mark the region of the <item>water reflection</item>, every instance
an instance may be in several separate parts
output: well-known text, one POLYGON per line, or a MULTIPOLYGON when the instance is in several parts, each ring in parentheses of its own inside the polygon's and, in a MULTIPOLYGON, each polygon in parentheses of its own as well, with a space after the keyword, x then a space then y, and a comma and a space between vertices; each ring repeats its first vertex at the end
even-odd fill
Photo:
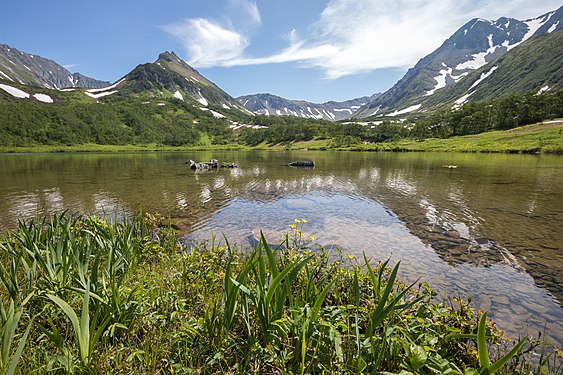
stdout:
POLYGON ((425 279, 444 296, 455 293, 472 296, 476 307, 490 310, 501 326, 514 335, 542 329, 546 321, 549 335, 561 344, 563 340, 562 314, 563 290, 563 236, 560 229, 563 222, 563 158, 543 156, 487 155, 339 153, 206 152, 179 154, 85 155, 0 155, 0 229, 12 228, 19 219, 32 219, 38 215, 69 209, 94 213, 120 211, 132 213, 141 208, 168 216, 191 238, 207 239, 212 231, 226 234, 232 243, 249 244, 263 228, 272 242, 278 241, 295 218, 306 217, 309 221, 305 230, 315 235, 317 244, 327 247, 337 246, 350 253, 360 256, 364 250, 372 258, 402 260, 402 276, 407 280, 425 279), (185 159, 208 160, 212 158, 237 163, 241 168, 195 174, 184 165, 185 159), (311 170, 288 168, 287 162, 300 159, 315 159, 317 168, 311 170), (443 168, 453 163, 458 169, 443 168))

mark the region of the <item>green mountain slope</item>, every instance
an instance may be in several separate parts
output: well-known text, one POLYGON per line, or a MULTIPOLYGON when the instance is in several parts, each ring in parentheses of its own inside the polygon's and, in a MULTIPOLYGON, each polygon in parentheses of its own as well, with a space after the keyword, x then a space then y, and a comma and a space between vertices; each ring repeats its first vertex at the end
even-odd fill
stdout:
MULTIPOLYGON (((252 114, 243 107, 237 101, 182 60, 173 52, 165 52, 153 63, 148 63, 139 65, 115 84, 113 88, 105 91, 107 92, 116 91, 115 96, 121 99, 133 97, 142 98, 158 98, 177 99, 201 108, 213 109, 217 116, 221 115, 226 116, 230 113, 237 115, 252 114)), ((100 93, 100 91, 92 90, 100 93)))
POLYGON ((538 92, 553 91, 563 88, 563 34, 563 30, 548 34, 544 34, 531 39, 511 50, 497 60, 488 64, 470 75, 456 85, 445 88, 431 97, 420 102, 425 106, 454 104, 458 100, 464 96, 469 94, 468 101, 488 100, 505 97, 516 94, 521 94, 531 90, 538 90, 538 92))
MULTIPOLYGON (((506 54, 513 52, 531 39, 544 34, 556 33, 563 30, 563 7, 553 11, 532 19, 521 21, 515 19, 502 17, 495 21, 479 19, 473 19, 461 27, 436 50, 423 58, 413 67, 391 88, 361 108, 353 116, 357 118, 364 118, 376 115, 387 114, 420 113, 432 109, 420 103, 440 103, 444 97, 437 94, 453 86, 463 85, 468 89, 477 79, 469 80, 470 75, 474 77, 475 71, 482 72, 484 68, 506 54), (433 96, 439 96, 438 100, 433 96)), ((523 91, 517 91, 522 94, 530 84, 523 84, 523 91)), ((530 71, 535 68, 527 64, 530 71)), ((539 60, 538 64, 544 64, 539 60)), ((561 50, 560 46, 555 49, 561 50)))
MULTIPOLYGON (((442 109, 458 108, 466 103, 503 98, 513 95, 521 95, 532 90, 539 94, 546 92, 555 92, 563 88, 563 48, 563 30, 533 37, 507 52, 502 56, 469 74, 459 82, 436 91, 433 95, 414 98, 405 101, 402 108, 416 108, 422 115, 442 109)), ((373 120, 379 118, 377 114, 368 118, 373 120)), ((406 113, 402 116, 407 116, 413 113, 406 113)))
POLYGON ((0 146, 19 146, 99 144, 114 145, 139 144, 150 144, 174 146, 208 144, 219 144, 231 142, 233 135, 230 120, 212 109, 196 106, 192 103, 172 97, 160 97, 156 100, 148 100, 144 97, 124 96, 117 96, 119 88, 115 85, 108 91, 101 91, 78 89, 71 91, 62 91, 15 84, 8 80, 0 80, 0 146), (101 97, 91 97, 109 92, 115 93, 101 97))

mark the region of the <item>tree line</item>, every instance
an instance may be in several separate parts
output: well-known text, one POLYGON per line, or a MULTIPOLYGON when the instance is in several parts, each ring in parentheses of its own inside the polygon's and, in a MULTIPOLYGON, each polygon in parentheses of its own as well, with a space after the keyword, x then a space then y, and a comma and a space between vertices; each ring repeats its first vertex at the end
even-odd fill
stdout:
POLYGON ((374 143, 409 138, 413 139, 440 138, 473 134, 494 130, 504 130, 549 119, 563 116, 563 90, 553 93, 537 94, 533 92, 490 101, 470 102, 457 109, 440 110, 418 118, 412 117, 403 122, 393 119, 384 119, 367 125, 358 123, 341 123, 287 116, 247 116, 231 117, 243 123, 263 126, 259 129, 247 128, 235 134, 229 126, 230 122, 225 118, 215 118, 210 111, 203 111, 179 100, 147 103, 137 99, 99 103, 70 103, 48 104, 16 100, 0 100, 0 146, 71 145, 90 143, 115 145, 138 144, 157 144, 171 146, 238 143, 253 146, 263 143, 275 144, 316 139, 329 140, 332 146, 339 147, 366 142, 374 143))
POLYGON ((28 101, 9 101, 0 101, 0 146, 71 145, 90 143, 114 145, 139 144, 158 144, 171 146, 194 145, 200 143, 205 133, 212 143, 222 144, 232 142, 232 132, 226 119, 216 119, 211 113, 202 111, 180 101, 168 101, 163 104, 141 102, 137 100, 114 103, 81 103, 47 104, 28 101))
POLYGON ((378 142, 391 141, 406 138, 416 139, 433 138, 443 138, 480 133, 495 130, 505 130, 554 118, 563 116, 563 89, 555 93, 546 93, 539 95, 533 92, 490 101, 470 102, 457 109, 444 109, 419 118, 410 117, 403 121, 387 119, 365 123, 335 123, 326 121, 283 116, 257 116, 249 121, 257 125, 268 126, 263 129, 245 129, 238 135, 239 142, 253 146, 262 143, 279 143, 295 141, 306 141, 314 139, 330 139, 333 146, 340 147, 365 142, 378 142))

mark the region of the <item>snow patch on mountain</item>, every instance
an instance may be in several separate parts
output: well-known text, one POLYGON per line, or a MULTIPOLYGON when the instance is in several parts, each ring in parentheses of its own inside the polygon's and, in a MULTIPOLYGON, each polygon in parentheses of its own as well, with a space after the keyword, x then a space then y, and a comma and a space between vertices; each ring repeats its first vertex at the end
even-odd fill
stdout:
POLYGON ((0 84, 0 89, 1 89, 7 92, 13 96, 21 99, 30 97, 30 94, 27 93, 21 90, 8 85, 2 84, 0 84))
POLYGON ((37 93, 33 95, 34 98, 39 101, 45 103, 53 103, 54 101, 49 95, 37 93))
POLYGON ((85 94, 95 99, 99 99, 99 98, 107 96, 112 95, 118 92, 118 90, 111 90, 113 91, 108 91, 97 93, 92 93, 88 91, 85 92, 85 94))
POLYGON ((546 86, 541 87, 535 95, 538 96, 536 95, 540 95, 545 92, 546 92, 550 89, 548 85, 544 85, 546 86))
POLYGON ((97 89, 90 89, 85 92, 87 93, 94 94, 111 90, 115 88, 127 79, 124 78, 119 81, 115 83, 114 84, 103 88, 97 89))
POLYGON ((483 72, 480 76, 472 85, 469 89, 470 90, 472 89, 480 83, 491 75, 494 71, 498 69, 498 67, 496 66, 494 66, 486 72, 483 72))
POLYGON ((199 91, 198 89, 198 94, 199 98, 197 98, 197 101, 203 105, 207 107, 209 103, 208 102, 203 96, 200 89, 199 91))
POLYGON ((387 116, 392 117, 408 113, 415 111, 421 108, 422 105, 420 104, 416 104, 401 110, 397 110, 387 115, 387 116))
POLYGON ((493 35, 489 34, 487 38, 489 43, 489 47, 486 51, 477 53, 472 55, 473 58, 463 63, 458 64, 455 68, 457 70, 461 70, 470 69, 475 70, 487 64, 486 57, 495 53, 496 49, 504 46, 508 48, 508 45, 504 45, 508 42, 507 41, 500 45, 494 46, 492 39, 493 35))
POLYGON ((13 81, 13 79, 11 78, 6 74, 2 71, 0 69, 0 74, 6 78, 7 79, 11 81, 13 81))
POLYGON ((210 111, 215 118, 224 118, 227 117, 222 114, 213 110, 210 110, 210 111))
POLYGON ((522 40, 523 41, 527 40, 529 38, 535 34, 538 29, 542 27, 545 23, 547 23, 553 14, 554 13, 550 13, 543 21, 541 18, 532 19, 523 22, 528 26, 529 31, 525 35, 522 40))
POLYGON ((176 92, 172 95, 176 98, 183 101, 184 99, 182 93, 179 91, 174 91, 176 92))
POLYGON ((210 108, 200 107, 199 109, 206 112, 208 111, 216 118, 225 118, 227 117, 222 114, 213 110, 208 109, 210 108))
POLYGON ((344 109, 332 109, 336 112, 347 112, 351 115, 353 113, 352 109, 346 108, 342 108, 344 109))
POLYGON ((459 75, 453 75, 453 69, 449 67, 444 63, 441 65, 446 69, 441 69, 438 76, 433 77, 436 82, 436 84, 433 89, 427 91, 426 96, 432 95, 439 89, 446 87, 448 84, 448 78, 453 81, 457 82, 464 77, 470 73, 466 72, 459 75))
POLYGON ((468 99, 474 92, 471 92, 461 97, 455 101, 453 107, 452 105, 452 109, 456 109, 461 107, 468 99))
POLYGON ((547 33, 551 33, 556 30, 559 24, 559 21, 558 21, 550 27, 547 32, 547 33))

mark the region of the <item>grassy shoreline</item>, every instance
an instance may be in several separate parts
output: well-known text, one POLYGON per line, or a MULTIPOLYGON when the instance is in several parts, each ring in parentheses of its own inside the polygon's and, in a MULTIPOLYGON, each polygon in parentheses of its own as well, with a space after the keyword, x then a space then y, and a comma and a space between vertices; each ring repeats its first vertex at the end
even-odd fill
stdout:
POLYGON ((28 373, 147 374, 162 373, 197 374, 201 373, 262 374, 346 373, 415 374, 445 373, 463 375, 480 373, 519 374, 562 373, 556 351, 534 365, 518 354, 527 342, 523 341, 504 357, 490 358, 487 345, 500 342, 502 335, 483 314, 470 309, 464 301, 454 298, 452 304, 436 303, 432 290, 424 283, 407 286, 397 280, 398 265, 391 269, 387 262, 344 256, 331 257, 324 249, 308 249, 299 224, 294 224, 280 249, 271 248, 263 236, 255 249, 239 249, 211 244, 186 247, 160 217, 143 213, 125 222, 62 213, 33 224, 22 224, 18 229, 0 235, 0 279, 2 352, 0 371, 28 373))
POLYGON ((538 153, 563 154, 563 120, 559 119, 516 128, 504 131, 495 131, 472 135, 442 139, 435 138, 420 140, 407 139, 389 142, 361 144, 333 147, 330 139, 278 144, 261 144, 254 147, 238 144, 216 145, 182 146, 174 147, 154 144, 144 145, 104 145, 94 144, 72 145, 39 145, 27 147, 20 147, 0 146, 0 153, 40 153, 81 152, 122 153, 131 152, 182 152, 219 150, 223 151, 236 150, 270 150, 274 151, 291 150, 328 150, 353 151, 375 151, 454 152, 511 153, 538 153))

